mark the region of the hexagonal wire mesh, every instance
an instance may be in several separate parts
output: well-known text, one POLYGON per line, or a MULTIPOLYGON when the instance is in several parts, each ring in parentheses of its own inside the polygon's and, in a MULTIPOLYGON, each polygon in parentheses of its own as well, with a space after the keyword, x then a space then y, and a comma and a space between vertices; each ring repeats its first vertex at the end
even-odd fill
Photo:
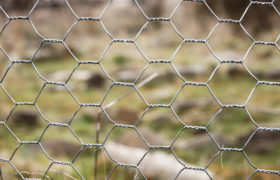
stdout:
MULTIPOLYGON (((81 11, 71 0, 53 1, 36 0, 30 7, 26 7, 27 14, 21 16, 5 13, 5 6, 1 7, 3 26, 0 34, 1 40, 1 67, 3 63, 0 85, 1 89, 1 131, 0 178, 7 179, 59 179, 53 174, 61 172, 64 178, 73 179, 148 179, 157 177, 161 179, 228 179, 226 175, 219 177, 219 160, 216 164, 219 155, 222 163, 223 152, 239 154, 243 161, 234 166, 241 166, 247 162, 252 170, 241 178, 253 179, 258 173, 280 175, 279 164, 275 166, 262 166, 262 156, 255 161, 256 153, 248 157, 246 152, 268 151, 262 149, 263 145, 248 147, 254 139, 260 139, 254 143, 263 143, 262 138, 266 140, 265 146, 274 147, 271 143, 279 146, 279 123, 266 127, 261 120, 257 120, 254 114, 248 106, 260 87, 269 87, 265 92, 276 93, 280 82, 267 81, 250 70, 255 68, 245 61, 251 51, 257 46, 273 47, 279 54, 279 34, 271 41, 264 41, 252 36, 242 24, 248 13, 255 6, 268 7, 279 17, 278 1, 251 1, 246 5, 242 5, 242 15, 236 19, 222 19, 206 0, 181 0, 169 6, 171 12, 165 17, 152 17, 137 0, 125 1, 130 6, 117 6, 118 0, 101 1, 95 16, 88 16, 87 11, 81 11), (207 75, 197 79, 181 72, 182 64, 177 64, 177 55, 190 44, 198 49, 203 48, 209 51, 216 64, 207 75), (192 26, 186 28, 187 32, 201 28, 209 29, 204 38, 198 39, 203 34, 189 35, 182 32, 175 16, 187 2, 192 2, 196 6, 202 6, 216 22, 211 26, 196 27, 192 26), (236 26, 240 31, 236 38, 243 36, 249 40, 245 54, 237 58, 228 57, 212 48, 214 36, 223 36, 227 31, 217 31, 223 26, 236 26), (33 34, 23 34, 32 40, 20 48, 28 52, 25 56, 19 57, 8 53, 7 49, 17 44, 17 34, 8 28, 17 23, 27 23, 33 34), (59 17, 55 14, 44 19, 42 14, 46 12, 39 7, 50 3, 53 9, 63 4, 61 11, 69 16, 64 31, 48 34, 47 29, 56 27, 64 22, 59 22, 55 26, 47 27, 48 21, 59 17), (217 88, 224 75, 223 67, 234 67, 240 67, 244 72, 234 69, 229 72, 235 75, 245 73, 251 80, 240 85, 232 95, 234 79, 225 79, 231 82, 217 88), (242 126, 250 127, 251 134, 245 130, 250 136, 241 138, 238 143, 213 136, 219 129, 230 138, 236 135, 226 134, 236 127, 238 133, 244 130, 242 126), (57 49, 63 49, 62 56, 72 61, 61 63, 57 60, 54 65, 48 64, 44 66, 38 61, 55 53, 57 49), (197 119, 197 112, 189 112, 196 121, 186 122, 183 111, 191 106, 195 106, 201 108, 200 114, 205 114, 204 118, 213 117, 203 122, 197 119), (171 135, 170 140, 155 141, 142 127, 146 123, 154 132, 166 126, 160 133, 171 135), (169 38, 175 39, 176 35, 177 41, 173 42, 172 49, 161 51, 148 43, 163 43, 169 38), (94 34, 96 30, 83 27, 86 23, 99 26, 98 33, 103 32, 101 40, 96 37, 83 36, 84 30, 94 34), (155 93, 151 96, 160 96, 159 100, 150 97, 151 91, 142 89, 143 86, 155 86, 149 82, 155 82, 158 89, 168 89, 163 93, 155 93), (190 98, 188 92, 199 92, 192 103, 175 105, 179 98, 190 98), (85 88, 79 89, 85 81, 83 77, 88 76, 84 68, 93 68, 89 71, 100 73, 93 76, 85 88), (129 56, 119 55, 113 60, 122 65, 116 70, 113 62, 107 62, 114 53, 125 53, 133 54, 129 56), (104 44, 88 50, 83 48, 84 38, 94 44, 104 44), (163 31, 159 38, 158 33, 145 36, 151 31, 167 25, 168 32, 163 31), (36 79, 23 80, 27 71, 32 71, 36 79), (175 90, 170 90, 165 81, 177 82, 175 90), (8 77, 14 70, 20 80, 15 82, 8 77), (109 19, 116 16, 114 25, 107 21, 107 13, 114 13, 109 19), (230 101, 219 95, 223 90, 230 93, 230 101), (64 73, 50 76, 50 72, 54 73, 66 67, 70 69, 64 73), (138 16, 142 18, 139 26, 130 26, 138 16), (204 157, 203 152, 196 148, 211 150, 210 156, 204 157), (246 124, 235 124, 239 117, 245 117, 246 124), (92 114, 81 118, 83 111, 93 113, 96 118, 92 121, 92 114), (190 139, 193 134, 205 135, 203 139, 190 139), (154 118, 155 114, 164 114, 156 121, 150 122, 149 118, 154 118), (26 95, 20 93, 24 89, 28 90, 31 88, 33 92, 26 95), (117 104, 122 108, 117 112, 110 108, 117 104), (206 104, 198 98, 207 94, 206 104), (235 103, 239 96, 244 96, 241 103, 235 103), (124 131, 129 132, 125 139, 120 136, 124 131), (89 89, 96 94, 86 92, 83 96, 81 92, 89 89), (127 101, 122 100, 131 94, 135 95, 127 101), (83 126, 91 126, 89 130, 78 129, 83 126), (121 77, 116 75, 116 71, 124 71, 121 77), (123 13, 128 20, 117 18, 123 13), (161 76, 163 71, 167 71, 168 77, 161 76), (72 41, 77 41, 78 46, 71 46, 72 41), (34 126, 35 117, 39 117, 38 123, 34 126), (101 85, 107 84, 103 89, 95 88, 101 85), (133 146, 120 145, 122 141, 133 146), (91 55, 82 56, 84 50, 91 55), (175 123, 169 123, 168 118, 172 118, 175 123), (214 147, 203 145, 206 141, 214 147), (111 165, 105 165, 105 161, 111 161, 111 165), (38 166, 31 165, 35 162, 40 162, 38 166), (133 13, 125 14, 129 8, 133 13), (50 51, 40 50, 51 47, 50 51), (84 119, 86 124, 78 123, 84 119), (65 112, 59 112, 62 106, 65 112), (100 164, 105 167, 98 170, 100 164), (141 115, 135 116, 134 111, 141 115), (132 76, 130 71, 137 74, 132 76), (34 85, 34 81, 40 84, 34 85), (230 116, 228 122, 226 116, 230 116), (109 140, 115 138, 114 142, 109 140), (197 145, 202 143, 202 147, 197 145), (230 114, 231 109, 234 113, 230 114)), ((229 170, 238 177, 240 172, 233 168, 229 170)), ((269 163, 280 157, 279 150, 269 163)), ((238 161, 238 156, 232 154, 229 158, 238 161)), ((188 46, 186 50, 190 55, 200 53, 195 51, 188 52, 188 46)), ((273 95, 269 102, 278 98, 273 95)), ((265 110, 270 112, 273 105, 265 110)), ((187 22, 191 22, 192 17, 190 15, 187 22)), ((188 65, 194 64, 200 66, 193 61, 188 65)), ((274 114, 280 113, 276 108, 274 114)), ((279 24, 280 20, 273 23, 279 24)), ((224 38, 230 38, 226 34, 224 38)))

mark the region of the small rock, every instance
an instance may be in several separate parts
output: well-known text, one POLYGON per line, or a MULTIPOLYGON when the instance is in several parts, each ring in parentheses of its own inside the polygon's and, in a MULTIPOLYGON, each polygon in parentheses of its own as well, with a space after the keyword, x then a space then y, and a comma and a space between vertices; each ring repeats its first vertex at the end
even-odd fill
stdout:
POLYGON ((271 79, 275 79, 273 80, 278 79, 280 78, 280 69, 274 69, 270 71, 266 74, 264 74, 265 77, 271 79))
MULTIPOLYGON (((259 153, 266 153, 277 147, 278 144, 279 146, 280 133, 276 131, 272 131, 268 133, 257 132, 251 140, 251 142, 247 145, 245 150, 248 152, 259 153)), ((239 138, 238 142, 243 142, 247 140, 248 140, 252 133, 253 132, 251 132, 246 135, 239 138)))
POLYGON ((233 77, 242 77, 247 76, 247 71, 243 71, 245 70, 238 67, 234 66, 230 68, 229 67, 227 74, 228 76, 233 77))
POLYGON ((51 79, 55 81, 60 82, 61 82, 68 78, 69 76, 69 71, 59 71, 55 72, 46 76, 48 77, 46 78, 51 79))
POLYGON ((77 71, 74 71, 76 72, 72 75, 71 79, 82 81, 87 80, 91 77, 91 72, 88 70, 81 70, 77 71))
POLYGON ((180 66, 179 69, 178 68, 180 74, 184 76, 190 76, 203 75, 209 72, 209 68, 208 70, 205 66, 180 66))
POLYGON ((158 117, 154 119, 154 123, 157 124, 169 124, 171 119, 168 117, 164 115, 158 115, 160 116, 156 116, 158 117))
POLYGON ((17 111, 19 112, 15 112, 15 114, 13 116, 13 121, 15 124, 28 126, 35 126, 39 124, 38 119, 38 114, 36 112, 28 111, 29 112, 25 111, 17 111))
POLYGON ((211 104, 211 101, 209 101, 205 99, 189 99, 191 100, 186 100, 178 103, 175 107, 176 112, 178 112, 178 114, 184 113, 189 110, 193 108, 201 107, 206 105, 211 104))
POLYGON ((138 74, 133 71, 125 70, 127 71, 122 71, 117 74, 119 80, 121 81, 132 82, 136 80, 138 74))
POLYGON ((88 88, 89 87, 102 87, 105 83, 105 77, 99 73, 95 73, 91 75, 87 81, 88 88))
MULTIPOLYGON (((124 145, 132 147, 145 148, 147 147, 146 144, 145 144, 141 141, 143 140, 139 141, 138 134, 134 133, 125 133, 119 138, 117 142, 124 145)), ((141 134, 149 144, 168 144, 169 140, 162 136, 161 134, 157 133, 154 132, 145 128, 141 128, 140 131, 141 134)))
POLYGON ((45 43, 45 44, 41 46, 39 53, 36 54, 35 59, 35 60, 39 62, 48 61, 61 61, 68 57, 69 56, 69 52, 65 48, 64 46, 57 46, 50 43, 45 43))
POLYGON ((134 125, 137 121, 139 119, 139 115, 138 113, 140 112, 129 110, 130 109, 121 108, 119 109, 115 112, 114 118, 115 117, 113 120, 117 121, 119 123, 123 124, 127 124, 134 125))
POLYGON ((69 142, 58 140, 54 140, 50 141, 43 141, 42 144, 45 150, 46 148, 47 152, 54 156, 69 156, 73 157, 80 150, 82 146, 80 145, 69 142))

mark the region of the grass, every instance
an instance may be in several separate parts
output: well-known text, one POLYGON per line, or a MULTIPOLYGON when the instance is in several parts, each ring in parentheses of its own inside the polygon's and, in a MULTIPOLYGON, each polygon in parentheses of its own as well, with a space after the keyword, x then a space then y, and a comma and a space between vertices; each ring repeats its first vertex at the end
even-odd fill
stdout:
MULTIPOLYGON (((219 75, 212 83, 210 87, 214 87, 214 93, 219 98, 228 98, 235 101, 240 101, 244 97, 235 96, 235 91, 239 94, 246 95, 250 92, 252 85, 248 82, 252 81, 246 76, 240 76, 236 82, 234 77, 230 77, 226 75, 219 75)), ((44 95, 43 101, 39 104, 39 108, 43 110, 49 108, 52 104, 54 100, 60 103, 51 111, 46 112, 52 117, 58 117, 65 118, 65 112, 75 112, 78 107, 73 105, 72 100, 56 89, 49 89, 44 95)), ((244 167, 237 163, 231 156, 224 152, 221 156, 223 160, 218 159, 216 163, 215 162, 210 170, 216 172, 219 177, 223 177, 231 180, 245 178, 244 167), (224 163, 223 168, 220 167, 221 160, 224 163)), ((227 112, 228 121, 223 123, 224 116, 221 117, 221 123, 215 123, 222 132, 227 133, 229 137, 238 137, 247 133, 251 129, 240 119, 244 119, 244 113, 227 112)), ((158 118, 162 118, 161 112, 156 112, 149 121, 138 124, 143 128, 149 129, 157 134, 162 135, 169 140, 175 137, 182 127, 174 123, 166 125, 155 124, 154 119, 158 118)), ((193 163, 204 164, 208 162, 218 149, 214 151, 210 148, 200 148, 196 149, 175 149, 179 157, 188 162, 193 163)), ((95 130, 96 120, 92 113, 94 109, 90 109, 79 116, 76 121, 74 130, 77 134, 90 137, 89 141, 95 139, 95 130)), ((160 78, 155 81, 151 81, 148 85, 141 88, 141 92, 148 95, 152 92, 155 94, 159 93, 167 87, 169 92, 177 92, 177 85, 174 85, 174 78, 168 76, 168 78, 160 78), (164 82, 164 87, 160 85, 164 82)), ((93 155, 96 150, 93 149, 91 153, 85 153, 73 166, 87 179, 93 178, 94 157, 93 155), (80 159, 84 163, 78 163, 80 159)), ((41 62, 39 71, 49 74, 65 69, 69 70, 76 66, 76 62, 67 60, 47 61, 41 62)), ((260 154, 254 154, 248 157, 258 163, 262 163, 265 168, 276 169, 280 166, 275 161, 276 155, 280 153, 280 147, 275 147, 271 154, 265 154, 260 158, 260 154)), ((148 107, 143 103, 139 103, 139 97, 133 95, 129 95, 118 104, 114 105, 112 109, 127 109, 131 111, 145 110, 148 107)), ((108 175, 115 164, 106 157, 106 153, 102 152, 99 156, 98 165, 98 179, 103 179, 108 175)), ((0 139, 6 139, 0 142, 1 152, 10 152, 15 148, 18 143, 13 140, 13 136, 7 136, 8 132, 0 130, 0 139), (7 143, 8 142, 14 142, 16 143, 7 143)), ((44 164, 45 161, 39 162, 33 158, 29 159, 32 163, 27 162, 27 156, 23 155, 14 162, 16 167, 21 168, 26 171, 34 169, 40 164, 44 164)), ((187 88, 182 95, 181 100, 193 100, 204 97, 208 89, 192 88, 187 88)), ((32 67, 28 66, 27 70, 19 78, 17 74, 12 74, 11 78, 13 83, 7 82, 5 88, 12 89, 14 84, 21 83, 20 80, 28 81, 32 75, 30 74, 32 67)), ((102 97, 107 90, 108 86, 98 88, 93 94, 94 89, 88 88, 80 92, 83 98, 86 99, 95 96, 102 97)), ((115 86, 104 103, 109 103, 127 92, 131 88, 115 86)), ((122 174, 127 176, 124 178, 132 178, 136 172, 121 168, 116 168, 111 178, 118 180, 123 179, 122 174)), ((30 81, 30 88, 26 88, 19 93, 21 97, 28 97, 37 93, 34 81, 30 81)), ((266 89, 262 89, 258 94, 258 103, 270 103, 265 99, 275 97, 266 89)), ((29 138, 28 131, 31 131, 27 127, 23 125, 16 134, 19 137, 29 138)), ((118 139, 127 133, 123 128, 113 133, 111 139, 118 139)), ((199 111, 199 107, 193 107, 192 111, 182 112, 178 113, 188 115, 188 112, 192 112, 197 111, 199 117, 203 118, 203 109, 199 111)), ((66 176, 59 173, 50 171, 47 175, 59 180, 66 176)), ((110 127, 100 132, 104 140, 109 130, 113 125, 108 122, 103 125, 110 127)), ((127 62, 121 57, 116 57, 111 60, 118 64, 122 65, 127 62)), ((79 178, 72 169, 68 167, 68 169, 64 171, 68 174, 79 179, 79 178)), ((56 139, 60 132, 58 131, 53 131, 50 135, 51 139, 56 139)), ((8 111, 6 104, 1 103, 1 112, 8 111)), ((154 95, 154 100, 160 102, 166 102, 166 99, 158 99, 154 95)), ((190 134, 188 138, 197 138, 199 134, 190 134)), ((4 94, 0 99, 3 102, 8 102, 4 94)), ((2 171, 9 171, 6 166, 2 165, 2 171)), ((217 112, 218 109, 209 109, 213 114, 217 112)), ((268 118, 269 114, 263 114, 261 118, 268 118)), ((207 113, 207 122, 212 118, 207 113)), ((37 130, 31 134, 41 134, 37 130)), ((213 126, 213 132, 218 129, 213 126)), ((78 82, 73 82, 73 87, 78 82)), ((240 162, 245 163, 243 158, 240 162)), ((79 89, 73 92, 78 93, 79 89)), ((141 112, 138 113, 140 118, 141 112)), ((8 154, 5 158, 9 158, 8 154)), ((184 117, 179 115, 180 118, 184 117)))

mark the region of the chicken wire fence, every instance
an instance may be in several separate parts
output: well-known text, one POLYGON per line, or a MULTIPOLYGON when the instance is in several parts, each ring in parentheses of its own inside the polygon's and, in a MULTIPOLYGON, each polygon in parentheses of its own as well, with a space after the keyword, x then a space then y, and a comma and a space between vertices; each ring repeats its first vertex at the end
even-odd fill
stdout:
MULTIPOLYGON (((67 179, 101 179, 96 165, 90 166, 89 162, 98 163, 101 149, 108 158, 114 164, 105 175, 104 179, 117 179, 118 175, 122 179, 126 179, 127 170, 114 175, 118 168, 133 169, 134 175, 131 179, 151 179, 155 167, 165 166, 169 169, 180 168, 171 176, 167 176, 165 170, 161 170, 160 174, 164 174, 167 179, 215 179, 219 179, 219 173, 213 173, 209 168, 216 158, 226 152, 240 153, 253 169, 246 179, 253 179, 257 173, 264 173, 263 180, 266 174, 271 175, 277 179, 280 173, 279 169, 263 168, 252 162, 246 153, 246 148, 252 139, 256 137, 259 132, 275 132, 274 136, 266 140, 271 142, 274 137, 278 139, 275 143, 279 144, 279 127, 265 127, 258 124, 248 110, 247 105, 259 86, 267 86, 271 88, 279 86, 279 82, 268 81, 260 79, 250 70, 245 63, 248 55, 254 46, 272 46, 276 48, 279 54, 279 36, 272 41, 260 41, 252 36, 243 25, 243 20, 250 8, 256 5, 268 7, 280 16, 279 10, 276 6, 277 0, 267 1, 251 1, 245 6, 241 17, 237 19, 221 19, 212 9, 205 0, 185 0, 178 2, 171 12, 168 17, 151 17, 147 15, 140 3, 135 0, 122 2, 131 3, 139 10, 145 21, 133 38, 119 38, 113 34, 107 25, 103 23, 103 15, 110 10, 113 3, 119 1, 109 0, 96 17, 82 17, 77 9, 72 7, 71 1, 57 1, 70 11, 76 20, 68 29, 62 38, 49 38, 38 31, 36 26, 33 22, 33 14, 44 0, 39 0, 34 3, 26 16, 11 16, 2 6, 0 10, 3 15, 3 25, 0 37, 7 33, 10 24, 23 22, 28 22, 40 40, 39 45, 30 58, 12 57, 4 47, 5 41, 1 42, 1 51, 8 63, 2 74, 0 84, 3 97, 7 96, 12 105, 5 117, 1 116, 0 126, 4 135, 1 141, 1 150, 11 145, 12 140, 7 137, 11 136, 17 145, 6 152, 0 151, 0 177, 5 180, 11 177, 15 179, 57 179, 49 173, 61 170, 60 166, 72 169, 62 175, 67 179), (188 86, 198 86, 205 87, 220 108, 213 117, 209 117, 207 125, 202 126, 193 125, 184 122, 174 109, 173 105, 180 93, 188 86), (223 103, 209 85, 217 72, 224 64, 239 65, 253 78, 254 84, 244 104, 233 104, 223 103), (209 131, 210 126, 221 111, 228 108, 241 109, 249 116, 254 129, 253 133, 249 136, 241 147, 226 147, 218 142, 209 131), (191 81, 182 76, 178 67, 173 62, 178 52, 186 43, 194 43, 199 45, 206 45, 219 64, 213 70, 205 82, 199 82, 191 81), (95 59, 80 59, 78 54, 72 53, 73 49, 68 47, 67 39, 76 26, 82 22, 93 22, 99 25, 110 39, 100 56, 95 59), (186 38, 173 22, 173 16, 185 2, 201 3, 217 21, 205 39, 186 38), (136 47, 138 53, 145 58, 146 63, 134 80, 118 80, 102 62, 104 57, 112 45, 117 43, 121 46, 131 44, 136 47), (171 58, 149 58, 138 42, 139 36, 148 28, 150 23, 165 22, 177 34, 181 41, 172 54, 171 58), (222 24, 237 24, 252 42, 243 57, 238 59, 225 59, 217 56, 208 41, 216 30, 222 24), (181 130, 171 129, 176 134, 173 139, 167 146, 155 143, 150 143, 138 128, 145 114, 152 109, 169 109, 176 119, 182 126, 181 130), (183 161, 173 147, 176 142, 186 130, 195 130, 205 133, 217 150, 205 165, 195 166, 183 161), (111 84, 99 101, 89 101, 82 103, 77 94, 72 92, 69 84, 72 77, 81 66, 97 66, 111 84), (74 60, 76 64, 64 81, 57 81, 45 76, 38 67, 35 61, 37 54, 45 44, 61 44, 74 60), (151 103, 142 93, 139 89, 154 79, 159 74, 153 73, 145 78, 141 78, 151 66, 158 66, 163 64, 168 66, 182 82, 169 103, 151 103), (34 68, 35 74, 39 77, 38 81, 43 81, 34 100, 30 101, 20 101, 6 88, 5 84, 16 83, 11 81, 4 81, 17 64, 29 64, 34 68), (51 91, 62 90, 76 103, 74 112, 69 117, 69 122, 53 121, 53 115, 49 116, 42 109, 48 109, 49 104, 43 100, 47 107, 42 107, 37 103, 49 87, 51 91), (10 127, 9 123, 13 118, 13 112, 22 106, 32 106, 38 112, 45 124, 38 139, 24 139, 25 134, 18 133, 23 127, 15 129, 10 127), (108 110, 131 93, 135 93, 139 100, 144 102, 145 109, 140 118, 126 123, 114 120, 108 110), (43 143, 44 138, 49 131, 53 133, 52 128, 58 128, 53 141, 66 133, 80 145, 72 159, 61 160, 45 149, 48 144, 43 143), (95 138, 89 143, 73 129, 79 124, 73 124, 76 117, 86 107, 97 109, 97 122, 93 125, 91 132, 95 138), (128 129, 134 132, 147 147, 145 151, 137 149, 122 150, 123 146, 108 142, 116 128, 128 129), (36 146, 36 151, 32 153, 32 162, 28 163, 28 160, 21 160, 27 163, 22 169, 17 161, 17 154, 29 146, 36 146), (159 150, 168 151, 172 154, 165 160, 165 156, 151 156, 147 163, 143 163, 152 152, 159 150), (105 138, 100 139, 104 119, 100 118, 103 112, 108 121, 110 130, 106 131, 105 138), (44 158, 47 164, 44 168, 40 167, 39 170, 29 170, 33 161, 41 162, 44 158), (90 169, 90 176, 84 174, 83 169, 78 169, 76 165, 77 161, 90 169), (121 95, 111 93, 115 87, 123 88, 121 95), (13 174, 5 175, 5 167, 11 167, 13 174), (104 103, 109 95, 113 96, 108 103, 104 103), (44 157, 39 159, 36 154, 40 152, 44 157), (88 153, 85 159, 78 158, 84 154, 88 153), (172 155, 175 161, 169 160, 172 155), (134 150, 139 154, 134 156, 134 150), (130 160, 122 160, 127 158, 130 160)), ((77 148, 69 144, 65 144, 59 142, 50 148, 55 148, 55 155, 60 149, 64 150, 77 148)), ((56 96, 49 99, 50 103, 56 104, 55 108, 67 103, 56 96)), ((25 80, 22 84, 19 80, 14 86, 19 91, 26 86, 25 80)), ((28 117, 22 123, 26 123, 32 126, 32 118, 28 117)), ((134 106, 135 100, 124 102, 128 106, 134 106)), ((8 106, 7 101, 1 100, 1 106, 8 106)), ((30 129, 25 133, 36 132, 36 128, 30 129)), ((8 38, 12 39, 18 34, 11 34, 8 38)), ((12 43, 12 47, 18 43, 16 39, 12 43)), ((137 66, 141 63, 136 62, 131 66, 137 66)), ((228 123, 229 131, 233 124, 228 123)), ((163 126, 163 122, 159 122, 158 126, 163 126)), ((15 126, 22 126, 19 121, 15 126)), ((279 159, 276 154, 272 159, 279 159)), ((122 26, 120 18, 117 23, 122 26)), ((147 41, 156 40, 149 37, 147 41)), ((52 1, 45 1, 45 3, 52 3, 52 1)), ((47 53, 52 54, 55 49, 47 53)), ((4 65, 4 58, 0 62, 4 65)), ((228 169, 234 173, 235 169, 228 169)), ((25 157, 24 150, 21 156, 25 157)), ((280 24, 276 20, 274 24, 280 24)), ((168 38, 168 34, 162 34, 168 38)), ((193 29, 192 26, 186 28, 193 29)), ((132 140, 137 142, 136 138, 132 140)), ((20 73, 17 78, 21 77, 20 73)))

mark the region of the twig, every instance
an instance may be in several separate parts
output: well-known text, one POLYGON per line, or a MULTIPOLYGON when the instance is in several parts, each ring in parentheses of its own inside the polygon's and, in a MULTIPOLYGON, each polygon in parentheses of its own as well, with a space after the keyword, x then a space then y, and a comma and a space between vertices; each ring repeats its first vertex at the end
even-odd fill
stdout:
POLYGON ((0 180, 4 180, 1 168, 1 165, 0 168, 0 177, 1 179, 0 180))
POLYGON ((51 180, 53 179, 48 176, 44 174, 40 173, 32 172, 32 173, 25 171, 21 171, 22 174, 35 175, 39 175, 44 176, 48 179, 51 180))
MULTIPOLYGON (((134 89, 132 89, 128 91, 124 94, 118 98, 106 105, 104 108, 105 109, 109 108, 118 102, 125 97, 134 92, 134 89)), ((136 86, 138 88, 142 87, 143 86, 147 83, 154 79, 154 78, 158 76, 158 73, 153 73, 152 75, 145 79, 136 86)))
POLYGON ((137 180, 138 178, 138 172, 136 168, 135 170, 135 174, 133 180, 137 180))
MULTIPOLYGON (((37 172, 32 172, 32 173, 25 171, 21 171, 22 174, 35 175, 40 175, 44 176, 48 179, 51 180, 54 180, 52 178, 47 175, 37 172)), ((71 179, 76 180, 77 180, 77 179, 68 174, 64 172, 50 169, 47 171, 53 171, 51 172, 59 173, 71 179)), ((43 170, 38 170, 41 171, 45 171, 43 170)), ((63 177, 64 179, 66 178, 64 177, 63 177)))
POLYGON ((56 173, 60 173, 69 178, 74 180, 78 180, 77 179, 66 173, 62 171, 59 171, 50 169, 48 170, 56 173))
MULTIPOLYGON (((99 137, 101 128, 101 115, 102 111, 99 111, 97 116, 96 133, 96 142, 98 145, 99 141, 99 137)), ((133 89, 131 89, 124 94, 118 98, 114 100, 105 106, 104 109, 106 109, 112 106, 130 94, 135 90, 133 89)), ((158 73, 153 73, 153 74, 139 83, 136 87, 139 88, 143 86, 147 83, 149 82, 157 76, 158 76, 158 73)), ((98 169, 97 165, 98 161, 98 151, 99 150, 95 151, 95 152, 94 175, 95 178, 93 179, 97 180, 98 176, 98 169)))
MULTIPOLYGON (((99 112, 97 117, 96 132, 96 142, 98 145, 99 141, 99 137, 101 128, 101 121, 100 123, 101 119, 101 112, 99 112)), ((95 178, 93 179, 97 180, 98 176, 98 165, 97 167, 98 159, 98 151, 99 150, 95 151, 95 161, 94 165, 95 163, 94 167, 95 165, 94 170, 94 176, 95 178)))
MULTIPOLYGON (((221 153, 221 167, 224 168, 223 161, 223 150, 221 153)), ((221 147, 224 148, 224 145, 221 147)))

